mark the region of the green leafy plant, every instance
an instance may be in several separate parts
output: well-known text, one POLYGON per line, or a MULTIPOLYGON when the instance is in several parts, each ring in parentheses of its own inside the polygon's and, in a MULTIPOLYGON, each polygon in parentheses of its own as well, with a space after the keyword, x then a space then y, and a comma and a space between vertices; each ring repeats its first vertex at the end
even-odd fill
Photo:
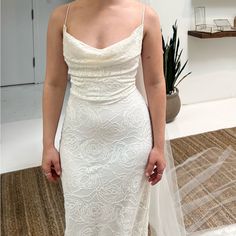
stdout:
POLYGON ((164 39, 162 34, 162 47, 164 52, 163 55, 163 60, 164 72, 166 83, 166 94, 171 94, 175 91, 175 87, 186 77, 190 74, 192 73, 190 72, 188 73, 182 77, 178 83, 176 83, 180 75, 184 69, 188 61, 189 60, 186 61, 182 67, 181 66, 181 56, 183 49, 179 52, 179 48, 180 42, 179 38, 177 38, 177 20, 176 20, 174 25, 172 25, 173 33, 172 38, 170 38, 169 42, 165 43, 164 39))

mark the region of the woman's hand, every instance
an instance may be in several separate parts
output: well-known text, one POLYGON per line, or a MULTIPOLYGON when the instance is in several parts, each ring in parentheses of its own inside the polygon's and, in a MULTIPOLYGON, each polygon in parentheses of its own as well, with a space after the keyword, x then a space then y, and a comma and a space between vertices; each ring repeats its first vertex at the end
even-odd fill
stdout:
POLYGON ((145 171, 145 175, 148 177, 148 181, 151 182, 152 185, 154 185, 161 180, 162 176, 163 173, 166 166, 166 161, 164 157, 164 151, 155 147, 151 149, 145 171), (155 173, 152 173, 153 172, 155 173))
POLYGON ((52 147, 48 148, 44 148, 43 151, 42 164, 41 168, 47 179, 51 182, 57 182, 60 177, 61 170, 60 159, 60 155, 56 148, 55 147, 52 147))

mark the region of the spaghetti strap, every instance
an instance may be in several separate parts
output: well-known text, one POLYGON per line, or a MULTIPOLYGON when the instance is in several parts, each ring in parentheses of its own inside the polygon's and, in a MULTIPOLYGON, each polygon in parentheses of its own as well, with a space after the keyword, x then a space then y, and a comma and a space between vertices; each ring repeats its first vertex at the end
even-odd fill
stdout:
POLYGON ((65 18, 64 25, 66 28, 67 17, 69 12, 70 4, 72 3, 69 3, 67 7, 66 15, 65 18))
POLYGON ((145 9, 146 5, 144 3, 143 5, 142 18, 142 24, 141 22, 142 28, 142 39, 144 36, 144 21, 145 9))
POLYGON ((145 8, 145 4, 143 4, 143 10, 142 14, 143 12, 142 17, 142 25, 144 22, 144 18, 145 8))

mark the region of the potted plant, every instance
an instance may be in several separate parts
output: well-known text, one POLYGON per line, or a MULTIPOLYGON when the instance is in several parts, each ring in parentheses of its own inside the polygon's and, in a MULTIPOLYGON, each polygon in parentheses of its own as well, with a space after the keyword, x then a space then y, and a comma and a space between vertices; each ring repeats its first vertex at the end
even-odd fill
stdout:
POLYGON ((181 103, 177 86, 183 79, 191 73, 191 72, 188 73, 181 78, 177 84, 177 80, 181 74, 185 67, 188 61, 188 60, 185 62, 183 66, 181 66, 181 56, 183 49, 179 52, 179 46, 180 42, 178 37, 177 39, 177 20, 176 20, 174 25, 172 25, 173 33, 172 38, 170 38, 169 42, 165 43, 164 39, 162 34, 163 61, 164 73, 165 77, 166 87, 167 102, 166 107, 166 121, 167 123, 173 121, 180 111, 181 103))

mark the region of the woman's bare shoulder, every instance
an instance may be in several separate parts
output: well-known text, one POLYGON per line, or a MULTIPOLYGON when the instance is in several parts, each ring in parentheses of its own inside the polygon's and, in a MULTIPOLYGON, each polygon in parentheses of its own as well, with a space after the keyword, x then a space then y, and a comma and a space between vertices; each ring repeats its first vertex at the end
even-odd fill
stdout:
POLYGON ((156 9, 155 9, 151 6, 147 4, 145 4, 146 7, 145 12, 145 16, 148 22, 149 21, 155 21, 159 19, 159 14, 156 9))
POLYGON ((160 19, 159 14, 156 9, 155 9, 151 6, 147 4, 143 3, 141 3, 145 5, 144 23, 144 30, 145 34, 149 33, 150 31, 154 29, 154 28, 158 30, 158 29, 160 26, 160 19))
POLYGON ((156 9, 155 9, 150 5, 140 1, 134 0, 132 0, 131 5, 131 7, 138 9, 145 7, 144 20, 144 34, 149 33, 147 32, 151 30, 150 29, 154 27, 155 28, 160 22, 159 15, 156 9))
POLYGON ((58 28, 62 28, 62 26, 63 26, 66 14, 67 8, 68 7, 70 3, 65 3, 67 4, 61 4, 55 7, 51 12, 49 16, 49 24, 51 24, 55 27, 58 28))

